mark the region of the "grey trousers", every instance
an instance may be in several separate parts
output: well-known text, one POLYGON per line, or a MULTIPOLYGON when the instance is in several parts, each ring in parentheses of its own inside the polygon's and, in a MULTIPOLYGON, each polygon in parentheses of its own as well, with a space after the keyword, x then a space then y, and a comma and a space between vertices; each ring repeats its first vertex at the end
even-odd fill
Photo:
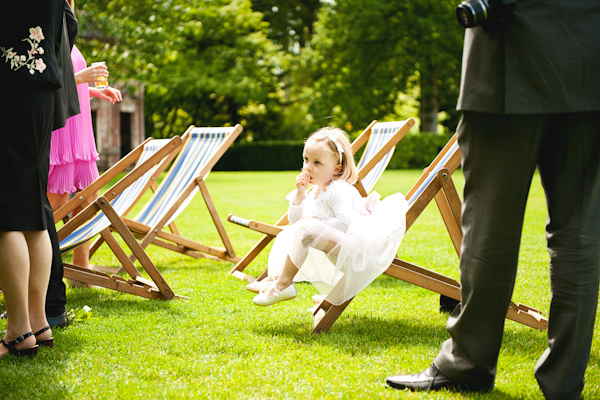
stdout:
POLYGON ((547 246, 550 254, 551 302, 549 315, 548 346, 535 367, 535 375, 546 398, 579 399, 584 385, 584 374, 589 360, 600 281, 600 112, 542 115, 499 115, 465 111, 458 128, 458 141, 462 152, 465 181, 462 222, 463 232, 460 266, 462 302, 446 323, 451 337, 443 345, 434 363, 444 374, 457 382, 482 388, 493 386, 506 315, 514 287, 525 207, 533 174, 538 167, 546 196, 548 211, 546 230, 547 246))

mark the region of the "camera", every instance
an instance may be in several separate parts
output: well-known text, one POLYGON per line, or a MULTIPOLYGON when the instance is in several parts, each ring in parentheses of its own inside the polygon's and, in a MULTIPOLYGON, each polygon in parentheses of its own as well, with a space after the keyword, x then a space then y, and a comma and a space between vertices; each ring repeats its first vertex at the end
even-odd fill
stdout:
POLYGON ((484 28, 486 32, 494 32, 499 30, 508 16, 512 14, 516 6, 516 0, 467 0, 461 2, 456 9, 456 14, 458 22, 465 28, 475 27, 480 25, 484 28))

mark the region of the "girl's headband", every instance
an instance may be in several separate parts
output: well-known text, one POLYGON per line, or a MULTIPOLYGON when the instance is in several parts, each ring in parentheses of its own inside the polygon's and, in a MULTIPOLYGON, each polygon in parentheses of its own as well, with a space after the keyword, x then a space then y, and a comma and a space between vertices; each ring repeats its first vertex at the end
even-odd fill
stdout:
POLYGON ((340 143, 337 140, 334 135, 327 133, 326 136, 328 139, 334 143, 338 152, 339 156, 339 163, 342 164, 342 160, 343 160, 342 156, 344 152, 344 150, 340 143))

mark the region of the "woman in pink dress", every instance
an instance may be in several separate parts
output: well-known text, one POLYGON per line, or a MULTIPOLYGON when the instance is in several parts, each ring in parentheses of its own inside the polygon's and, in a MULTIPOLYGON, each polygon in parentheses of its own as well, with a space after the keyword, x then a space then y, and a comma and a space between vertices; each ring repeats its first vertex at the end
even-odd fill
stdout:
MULTIPOLYGON (((52 209, 57 210, 69 200, 69 195, 77 192, 83 189, 93 182, 99 175, 96 163, 99 157, 96 148, 91 115, 90 98, 95 97, 107 100, 113 104, 123 99, 119 90, 108 86, 104 89, 97 89, 87 84, 99 82, 99 78, 108 76, 107 66, 101 65, 95 65, 88 68, 84 58, 75 45, 71 53, 81 113, 67 119, 65 127, 52 132, 50 155, 50 164, 47 194, 52 209)), ((89 241, 74 250, 73 264, 89 268, 89 241)), ((74 209, 72 216, 82 210, 74 209)))

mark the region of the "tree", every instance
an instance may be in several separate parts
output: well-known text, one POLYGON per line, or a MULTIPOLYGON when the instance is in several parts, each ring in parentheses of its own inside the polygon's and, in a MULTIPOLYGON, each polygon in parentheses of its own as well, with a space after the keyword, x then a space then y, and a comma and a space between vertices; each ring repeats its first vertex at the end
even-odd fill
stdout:
POLYGON ((340 0, 333 3, 327 3, 321 8, 310 48, 303 53, 304 78, 307 84, 303 96, 308 105, 316 125, 323 116, 330 115, 335 124, 344 124, 348 121, 350 126, 364 126, 373 119, 395 117, 396 104, 399 94, 419 88, 421 131, 436 131, 438 111, 454 109, 460 75, 460 62, 463 31, 454 18, 455 1, 423 0, 392 2, 385 0, 340 0))
POLYGON ((314 23, 316 22, 317 14, 321 4, 321 0, 252 0, 254 10, 263 13, 265 21, 269 23, 268 37, 275 42, 279 44, 281 50, 297 54, 300 49, 305 47, 309 43, 312 36, 314 23))
POLYGON ((249 0, 167 0, 105 0, 99 1, 83 0, 78 3, 83 51, 94 58, 107 60, 111 73, 121 80, 131 78, 144 83, 148 131, 159 137, 165 137, 180 134, 187 125, 226 125, 240 123, 244 125, 246 139, 258 134, 266 115, 269 121, 277 120, 276 108, 280 94, 278 75, 282 72, 283 58, 276 46, 267 37, 268 24, 263 21, 261 13, 253 11, 249 0))

